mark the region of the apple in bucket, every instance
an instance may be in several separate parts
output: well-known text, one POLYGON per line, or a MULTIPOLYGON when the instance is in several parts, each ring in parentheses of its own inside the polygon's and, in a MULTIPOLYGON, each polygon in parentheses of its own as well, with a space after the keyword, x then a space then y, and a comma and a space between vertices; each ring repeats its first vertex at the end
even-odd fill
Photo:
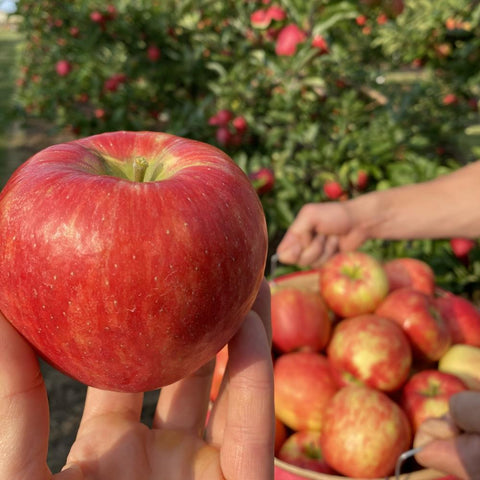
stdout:
POLYGON ((6 317, 46 360, 61 371, 86 384, 105 389, 134 392, 151 390, 174 382, 191 373, 213 357, 233 336, 253 302, 263 279, 267 248, 266 224, 261 203, 247 176, 225 153, 209 145, 159 132, 111 132, 53 146, 39 152, 17 169, 0 194, 0 309, 6 317))
POLYGON ((373 312, 388 293, 389 286, 387 276, 382 266, 374 257, 359 251, 338 253, 329 259, 320 269, 320 290, 327 305, 333 312, 342 317, 350 317, 373 312))

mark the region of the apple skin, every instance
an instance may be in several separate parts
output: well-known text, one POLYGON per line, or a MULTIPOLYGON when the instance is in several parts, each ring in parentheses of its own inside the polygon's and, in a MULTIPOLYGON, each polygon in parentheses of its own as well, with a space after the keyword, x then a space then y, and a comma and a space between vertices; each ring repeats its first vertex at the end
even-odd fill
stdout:
POLYGON ((347 386, 338 391, 336 395, 331 399, 326 412, 321 437, 321 446, 325 460, 334 469, 347 477, 360 478, 383 478, 393 473, 398 456, 410 447, 412 435, 411 430, 407 416, 397 404, 384 393, 372 388, 364 386, 347 386))
POLYGON ((285 441, 276 455, 278 459, 295 466, 320 473, 331 474, 337 473, 326 463, 322 453, 320 443, 321 433, 317 431, 304 431, 293 432, 285 441))
POLYGON ((473 303, 463 297, 455 295, 449 292, 442 292, 441 295, 435 298, 435 303, 442 316, 445 320, 449 328, 452 340, 452 344, 467 344, 480 347, 480 312, 473 303))
POLYGON ((339 388, 332 374, 328 360, 324 355, 314 352, 294 352, 284 354, 277 358, 274 365, 274 389, 275 411, 276 417, 292 430, 321 430, 327 404, 339 388))
POLYGON ((451 343, 450 331, 447 324, 436 307, 433 298, 411 288, 400 288, 389 293, 385 299, 378 307, 375 313, 398 323, 407 335, 413 348, 414 357, 421 360, 436 361, 447 351, 451 343))
POLYGON ((436 417, 440 417, 449 411, 449 400, 452 395, 459 392, 467 390, 466 384, 457 376, 434 369, 429 369, 417 372, 411 377, 403 387, 400 401, 400 405, 406 413, 410 421, 414 434, 418 429, 420 424, 428 418, 436 417))
POLYGON ((244 173, 225 153, 210 145, 158 132, 110 132, 50 147, 38 153, 18 168, 6 185, 0 197, 0 309, 7 318, 47 361, 58 369, 85 384, 109 390, 137 392, 155 389, 183 378, 214 357, 236 332, 255 299, 263 278, 267 248, 266 222, 258 196, 244 173), (143 181, 133 181, 133 161, 149 163, 143 181))
POLYGON ((366 314, 360 316, 343 319, 335 326, 332 336, 327 348, 327 356, 333 369, 337 372, 340 385, 359 384, 366 385, 387 392, 392 392, 400 388, 407 381, 412 363, 412 350, 408 339, 400 326, 390 320, 371 314, 366 314))
POLYGON ((341 252, 330 258, 320 269, 320 290, 329 308, 338 315, 342 317, 350 317, 373 312, 388 293, 388 280, 382 265, 371 256, 362 252, 355 251, 353 252, 341 252))
POLYGON ((285 353, 296 350, 303 350, 320 351, 325 347, 330 337, 332 325, 328 310, 320 293, 310 292, 295 288, 279 288, 272 289, 271 302, 272 339, 274 349, 278 352, 285 353))
POLYGON ((412 258, 398 258, 385 262, 383 265, 389 281, 390 291, 405 287, 412 288, 428 295, 433 295, 435 288, 435 276, 432 268, 426 263, 418 259, 412 258))
POLYGON ((447 352, 441 357, 438 363, 438 370, 455 375, 464 381, 469 389, 480 391, 480 348, 470 345, 460 344, 456 344, 451 346, 447 352))

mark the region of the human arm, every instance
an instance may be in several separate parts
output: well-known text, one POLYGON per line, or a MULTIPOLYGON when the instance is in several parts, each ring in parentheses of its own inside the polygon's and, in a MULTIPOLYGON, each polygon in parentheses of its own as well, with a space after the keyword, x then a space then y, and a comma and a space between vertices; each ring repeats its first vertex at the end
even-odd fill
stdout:
POLYGON ((279 245, 277 251, 280 260, 285 263, 317 266, 338 250, 353 250, 359 247, 368 239, 388 239, 393 240, 423 238, 446 238, 457 236, 474 238, 480 236, 480 160, 446 175, 441 176, 431 181, 397 187, 381 191, 374 191, 343 202, 335 202, 308 204, 302 208, 279 245))
POLYGON ((152 423, 152 429, 139 421, 144 395, 110 392, 89 388, 84 411, 78 433, 67 460, 67 468, 54 476, 47 467, 48 433, 48 402, 44 384, 34 352, 25 340, 0 315, 0 478, 34 478, 40 480, 84 480, 125 479, 148 480, 163 477, 173 480, 238 480, 246 478, 254 480, 273 480, 273 444, 274 438, 273 381, 270 342, 271 337, 269 313, 270 301, 268 285, 264 282, 252 310, 247 315, 241 327, 229 344, 229 362, 225 379, 215 407, 205 425, 213 365, 212 361, 192 375, 162 389, 152 423))

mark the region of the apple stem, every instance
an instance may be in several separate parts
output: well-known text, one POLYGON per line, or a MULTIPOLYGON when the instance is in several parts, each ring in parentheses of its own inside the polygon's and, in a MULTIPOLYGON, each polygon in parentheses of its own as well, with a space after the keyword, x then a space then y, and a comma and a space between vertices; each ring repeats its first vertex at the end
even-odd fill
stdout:
POLYGON ((142 157, 139 157, 134 159, 133 166, 134 182, 143 182, 148 164, 148 163, 146 159, 142 157))

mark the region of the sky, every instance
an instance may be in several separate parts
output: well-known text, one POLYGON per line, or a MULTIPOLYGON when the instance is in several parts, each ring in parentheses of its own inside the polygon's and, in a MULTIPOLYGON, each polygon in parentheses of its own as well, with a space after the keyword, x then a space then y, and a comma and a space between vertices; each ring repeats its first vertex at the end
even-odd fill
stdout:
POLYGON ((16 11, 16 1, 14 0, 0 0, 0 11, 2 11, 8 13, 12 13, 16 11))

